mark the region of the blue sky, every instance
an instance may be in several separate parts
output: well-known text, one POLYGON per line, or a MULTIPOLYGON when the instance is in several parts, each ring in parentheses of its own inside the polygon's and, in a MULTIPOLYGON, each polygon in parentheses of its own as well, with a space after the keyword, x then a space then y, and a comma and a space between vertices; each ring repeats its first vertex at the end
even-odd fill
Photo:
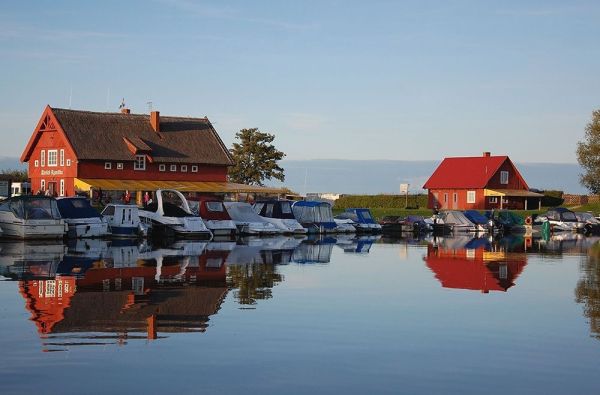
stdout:
POLYGON ((189 0, 103 1, 101 8, 92 1, 7 2, 0 12, 0 106, 0 156, 19 156, 47 103, 55 107, 71 108, 99 111, 117 111, 122 97, 134 113, 148 112, 148 101, 165 115, 208 116, 228 146, 239 128, 256 127, 276 135, 275 144, 292 159, 376 159, 437 160, 445 156, 478 155, 483 151, 508 155, 516 162, 576 162, 575 148, 594 109, 600 108, 600 45, 600 3, 596 1, 267 1, 197 2, 189 0))

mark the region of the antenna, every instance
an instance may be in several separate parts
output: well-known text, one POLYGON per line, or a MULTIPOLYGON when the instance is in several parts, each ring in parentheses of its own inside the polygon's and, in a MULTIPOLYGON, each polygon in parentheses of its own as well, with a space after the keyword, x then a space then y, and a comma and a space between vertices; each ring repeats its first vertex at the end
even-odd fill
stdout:
POLYGON ((151 113, 153 109, 153 102, 151 101, 150 101, 146 102, 146 103, 148 107, 148 112, 151 113))

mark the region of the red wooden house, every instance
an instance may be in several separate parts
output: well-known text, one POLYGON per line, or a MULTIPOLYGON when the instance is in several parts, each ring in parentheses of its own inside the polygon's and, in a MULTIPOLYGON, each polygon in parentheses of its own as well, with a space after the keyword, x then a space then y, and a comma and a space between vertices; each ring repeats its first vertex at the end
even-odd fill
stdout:
MULTIPOLYGON (((54 108, 47 106, 21 157, 21 162, 28 162, 32 192, 47 191, 57 196, 71 196, 80 191, 88 192, 93 189, 107 191, 138 191, 138 200, 141 200, 141 191, 172 188, 185 192, 252 192, 258 188, 227 182, 228 167, 233 165, 232 157, 208 119, 183 117, 161 116, 157 110, 148 114, 131 114, 127 108, 118 113, 106 113, 54 108)), ((260 192, 268 192, 262 187, 260 192)))
POLYGON ((428 189, 428 207, 431 208, 464 210, 469 209, 528 209, 528 199, 533 199, 539 207, 543 195, 529 191, 529 187, 513 163, 508 156, 491 156, 489 152, 484 152, 482 157, 461 157, 445 158, 422 188, 428 189))

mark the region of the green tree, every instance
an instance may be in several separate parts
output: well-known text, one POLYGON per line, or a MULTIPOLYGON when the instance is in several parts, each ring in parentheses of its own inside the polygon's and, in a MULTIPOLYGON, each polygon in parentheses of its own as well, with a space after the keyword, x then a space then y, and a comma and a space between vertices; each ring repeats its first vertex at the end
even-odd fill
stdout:
POLYGON ((240 142, 234 142, 231 151, 235 165, 229 170, 229 180, 232 182, 254 185, 263 185, 263 181, 274 178, 283 182, 285 178, 284 171, 277 162, 285 157, 284 153, 276 149, 272 143, 275 137, 274 135, 268 133, 264 133, 255 128, 243 129, 236 134, 236 138, 240 142))
POLYGON ((1 169, 0 174, 6 175, 10 176, 13 182, 24 182, 28 180, 28 173, 26 169, 1 169))
POLYGON ((580 183, 587 188, 591 192, 595 194, 600 193, 600 110, 595 110, 592 115, 592 121, 586 127, 585 136, 584 141, 578 142, 577 153, 578 161, 584 170, 584 174, 580 175, 580 183))

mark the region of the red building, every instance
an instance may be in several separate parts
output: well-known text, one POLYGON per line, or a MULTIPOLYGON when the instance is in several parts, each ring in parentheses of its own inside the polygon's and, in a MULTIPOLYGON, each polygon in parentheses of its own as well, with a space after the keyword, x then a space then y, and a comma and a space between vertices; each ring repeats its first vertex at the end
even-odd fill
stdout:
POLYGON ((140 200, 142 191, 150 191, 161 188, 171 188, 186 192, 253 192, 256 188, 227 182, 228 167, 234 164, 230 153, 207 118, 197 118, 162 116, 156 111, 147 114, 131 114, 127 108, 118 113, 106 113, 52 108, 47 105, 21 157, 21 162, 28 162, 32 192, 47 191, 58 196, 71 196, 80 191, 88 192, 95 188, 105 191, 137 191, 140 200))
POLYGON ((428 189, 428 207, 431 208, 464 210, 469 209, 527 209, 529 199, 540 207, 542 195, 529 191, 529 187, 513 163, 508 156, 491 156, 489 152, 484 152, 482 157, 463 157, 445 158, 422 188, 428 189))

